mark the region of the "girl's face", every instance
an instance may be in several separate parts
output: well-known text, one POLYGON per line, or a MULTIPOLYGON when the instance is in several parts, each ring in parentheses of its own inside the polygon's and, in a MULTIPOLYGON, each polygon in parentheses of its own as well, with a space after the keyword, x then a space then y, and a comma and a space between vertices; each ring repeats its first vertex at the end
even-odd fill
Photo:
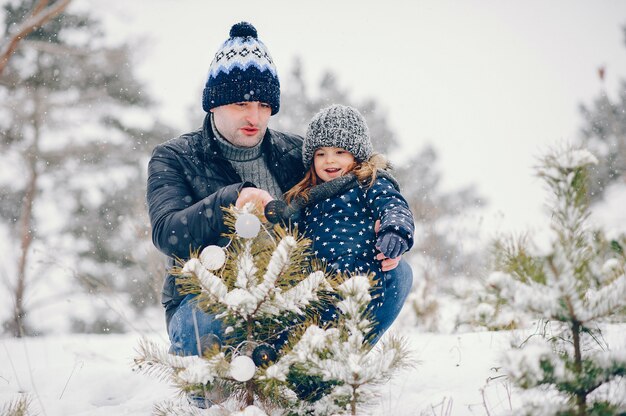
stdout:
POLYGON ((326 182, 346 174, 352 169, 355 163, 355 159, 353 155, 343 148, 331 147, 321 147, 315 150, 313 158, 313 163, 316 175, 323 181, 326 182))

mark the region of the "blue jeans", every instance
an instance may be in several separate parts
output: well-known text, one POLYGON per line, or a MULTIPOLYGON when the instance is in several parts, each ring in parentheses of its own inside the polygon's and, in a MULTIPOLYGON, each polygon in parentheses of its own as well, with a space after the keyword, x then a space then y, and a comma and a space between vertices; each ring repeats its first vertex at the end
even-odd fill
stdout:
POLYGON ((399 314, 411 290, 413 279, 412 269, 405 260, 401 260, 396 268, 385 273, 384 290, 382 294, 382 305, 374 309, 373 316, 375 323, 372 333, 373 337, 370 342, 373 346, 393 323, 399 314))
POLYGON ((213 334, 221 338, 222 334, 221 322, 213 315, 205 313, 197 307, 195 300, 197 295, 193 294, 189 294, 184 298, 171 318, 168 328, 168 333, 171 343, 169 352, 178 355, 197 355, 203 338, 210 334, 213 334))
MULTIPOLYGON (((212 315, 205 313, 197 308, 194 300, 197 295, 187 295, 180 304, 171 319, 168 329, 168 333, 171 343, 169 352, 178 355, 198 355, 198 347, 208 335, 213 334, 221 338, 222 323, 212 315)), ((381 295, 382 305, 373 309, 374 318, 376 322, 372 334, 371 344, 375 344, 398 316, 411 289, 413 279, 412 270, 404 258, 396 268, 385 273, 384 289, 381 295)))

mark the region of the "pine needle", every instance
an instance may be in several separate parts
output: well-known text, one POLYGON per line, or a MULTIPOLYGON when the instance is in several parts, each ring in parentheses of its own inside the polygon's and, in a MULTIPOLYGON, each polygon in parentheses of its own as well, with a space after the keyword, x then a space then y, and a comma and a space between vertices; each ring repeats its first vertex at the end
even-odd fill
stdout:
POLYGON ((31 396, 26 395, 20 395, 19 397, 15 398, 8 403, 3 406, 0 410, 0 416, 28 416, 30 413, 29 409, 32 402, 31 396))

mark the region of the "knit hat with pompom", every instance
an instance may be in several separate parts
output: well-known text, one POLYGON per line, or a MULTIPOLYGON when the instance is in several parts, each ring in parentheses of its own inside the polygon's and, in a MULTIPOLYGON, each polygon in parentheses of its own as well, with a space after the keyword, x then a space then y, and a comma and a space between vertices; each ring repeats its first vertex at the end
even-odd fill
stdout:
POLYGON ((273 115, 278 113, 280 104, 280 85, 275 65, 266 47, 258 38, 257 32, 252 24, 245 22, 241 22, 232 26, 228 38, 217 52, 210 66, 209 72, 203 93, 202 103, 204 111, 208 112, 213 108, 233 103, 249 101, 259 101, 270 105, 273 115))

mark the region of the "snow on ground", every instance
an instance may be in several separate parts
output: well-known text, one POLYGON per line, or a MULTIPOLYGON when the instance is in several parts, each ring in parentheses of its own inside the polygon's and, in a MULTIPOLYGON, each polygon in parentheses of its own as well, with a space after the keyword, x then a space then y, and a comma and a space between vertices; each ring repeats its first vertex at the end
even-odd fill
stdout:
POLYGON ((151 411, 152 403, 174 395, 176 391, 160 380, 132 372, 132 361, 138 338, 136 334, 120 335, 68 335, 4 340, 0 360, 1 372, 0 402, 5 403, 16 397, 19 392, 27 392, 32 398, 32 409, 43 415, 148 415, 151 411))
MULTIPOLYGON (((20 339, 6 338, 1 341, 0 364, 0 407, 24 392, 31 395, 33 413, 46 416, 67 415, 150 415, 154 404, 167 400, 177 400, 176 390, 160 379, 132 371, 132 362, 140 336, 136 333, 121 335, 62 335, 20 339)), ((513 337, 520 340, 520 334, 505 332, 481 332, 457 334, 435 334, 404 328, 401 332, 406 336, 418 362, 414 369, 405 370, 381 388, 381 400, 367 414, 400 416, 419 415, 486 415, 488 408, 491 415, 503 414, 518 404, 518 396, 506 382, 498 363, 501 351, 507 349, 513 337)), ((622 338, 626 324, 611 326, 605 335, 609 340, 622 338)), ((166 345, 164 331, 146 337, 166 345)), ((624 348, 624 341, 616 343, 624 348)))
POLYGON ((483 332, 447 335, 443 334, 423 333, 414 330, 406 334, 419 365, 413 369, 398 375, 382 389, 383 393, 380 404, 373 414, 386 415, 414 415, 424 413, 430 415, 485 415, 481 388, 488 391, 484 394, 489 396, 490 412, 503 407, 502 398, 497 396, 503 391, 501 382, 489 382, 488 378, 502 375, 491 369, 498 366, 498 358, 501 351, 509 346, 510 333, 483 332), (451 414, 445 410, 451 408, 451 414))

